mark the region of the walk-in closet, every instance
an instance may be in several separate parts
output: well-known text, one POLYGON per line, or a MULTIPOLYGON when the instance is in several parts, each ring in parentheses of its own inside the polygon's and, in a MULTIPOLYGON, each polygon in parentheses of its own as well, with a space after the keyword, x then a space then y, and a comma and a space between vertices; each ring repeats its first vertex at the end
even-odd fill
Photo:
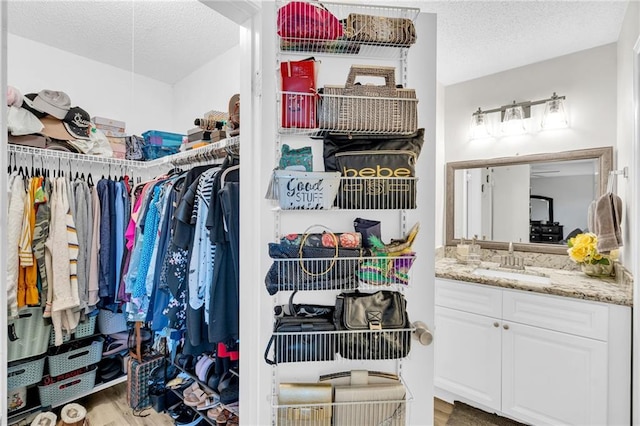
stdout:
POLYGON ((8 330, 0 356, 0 383, 8 392, 0 403, 3 425, 107 425, 84 411, 98 398, 119 400, 132 424, 151 424, 144 416, 181 425, 408 425, 429 423, 433 417, 433 352, 429 324, 433 324, 435 195, 436 19, 408 2, 370 5, 363 2, 267 1, 134 1, 122 2, 39 2, 37 10, 25 2, 0 2, 0 85, 8 106, 2 106, 2 139, 0 211, 0 269, 9 272, 5 281, 9 298, 0 312, 0 329, 8 330))

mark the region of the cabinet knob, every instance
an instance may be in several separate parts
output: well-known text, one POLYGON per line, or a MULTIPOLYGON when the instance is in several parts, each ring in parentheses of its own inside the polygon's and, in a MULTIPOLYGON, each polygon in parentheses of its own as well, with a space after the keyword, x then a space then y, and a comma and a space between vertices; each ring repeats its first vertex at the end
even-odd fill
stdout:
POLYGON ((504 324, 503 327, 506 331, 507 330, 509 329, 509 325, 508 324, 504 324))
POLYGON ((433 340, 433 335, 431 331, 430 331, 425 323, 421 321, 417 321, 412 324, 415 328, 413 335, 414 338, 419 341, 422 345, 427 346, 431 344, 433 340))
POLYGON ((499 328, 499 323, 497 322, 495 322, 494 321, 493 326, 497 328, 498 326, 499 328))

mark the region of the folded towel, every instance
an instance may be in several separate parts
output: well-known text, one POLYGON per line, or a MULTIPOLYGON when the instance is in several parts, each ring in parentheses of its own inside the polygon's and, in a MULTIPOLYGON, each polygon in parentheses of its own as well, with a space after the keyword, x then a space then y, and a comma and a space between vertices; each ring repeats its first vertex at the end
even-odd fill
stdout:
POLYGON ((616 195, 610 192, 601 196, 596 202, 594 214, 594 232, 597 237, 597 248, 600 253, 606 253, 617 249, 623 245, 622 237, 620 228, 620 224, 622 219, 622 200, 616 195))

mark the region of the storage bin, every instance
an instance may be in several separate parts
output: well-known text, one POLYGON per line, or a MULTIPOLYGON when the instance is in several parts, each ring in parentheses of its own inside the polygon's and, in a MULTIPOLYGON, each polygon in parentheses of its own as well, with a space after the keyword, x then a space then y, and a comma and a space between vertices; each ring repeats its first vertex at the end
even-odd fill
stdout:
POLYGON ((39 385, 38 390, 42 407, 50 406, 54 407, 65 401, 67 401, 86 393, 92 390, 95 384, 97 367, 92 366, 90 370, 82 374, 54 383, 46 385, 39 385))
POLYGON ((27 401, 27 387, 21 387, 10 390, 7 395, 7 408, 8 412, 16 411, 26 407, 27 401))
POLYGON ((128 330, 127 329, 126 313, 115 313, 109 310, 105 309, 100 309, 99 313, 97 317, 97 324, 99 332, 103 334, 111 334, 120 332, 128 330))
POLYGON ((43 356, 34 360, 18 362, 13 365, 9 365, 7 371, 8 376, 7 383, 7 388, 9 391, 21 387, 25 387, 37 383, 42 380, 44 368, 45 357, 43 356))
MULTIPOLYGON (((97 320, 97 315, 92 315, 84 321, 79 323, 75 330, 73 334, 74 338, 81 338, 89 336, 95 333, 96 322, 97 320)), ((55 330, 52 330, 49 344, 52 346, 55 344, 55 330)), ((63 342, 67 342, 71 339, 70 335, 65 334, 63 337, 63 342)))
POLYGON ((179 151, 180 145, 172 146, 148 145, 142 147, 144 155, 145 160, 152 160, 160 158, 166 156, 175 154, 179 151))
POLYGON ((179 147, 182 143, 185 135, 166 132, 159 131, 155 130, 151 130, 143 133, 142 135, 147 145, 152 145, 170 147, 175 146, 179 147))
POLYGON ((104 342, 104 338, 100 337, 90 342, 85 346, 59 354, 47 356, 50 376, 58 376, 77 369, 98 363, 102 357, 102 351, 104 342))
POLYGON ((43 309, 38 307, 22 308, 19 312, 19 318, 8 320, 9 330, 13 329, 13 333, 9 332, 9 338, 7 342, 7 361, 9 362, 32 357, 46 353, 49 342, 51 329, 51 324, 47 325, 43 317, 43 309), (12 334, 17 338, 11 341, 12 334))
POLYGON ((286 170, 275 170, 275 178, 277 182, 279 206, 283 209, 328 209, 332 207, 339 188, 340 180, 340 172, 301 172, 286 170))

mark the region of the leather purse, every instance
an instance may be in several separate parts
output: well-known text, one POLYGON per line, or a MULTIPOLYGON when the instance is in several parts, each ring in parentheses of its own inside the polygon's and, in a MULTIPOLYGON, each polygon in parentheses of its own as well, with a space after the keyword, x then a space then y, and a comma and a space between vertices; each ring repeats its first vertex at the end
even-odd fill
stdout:
POLYGON ((333 421, 335 425, 357 424, 362 425, 405 425, 406 388, 395 374, 374 371, 360 370, 353 370, 320 376, 319 382, 332 384, 334 388, 334 398, 333 421))
POLYGON ((276 310, 277 317, 274 326, 274 332, 269 341, 264 354, 265 362, 271 365, 289 362, 324 361, 333 360, 336 352, 336 343, 335 326, 333 322, 333 306, 324 306, 304 305, 305 309, 300 309, 300 305, 295 305, 292 300, 297 292, 293 292, 289 300, 289 315, 285 314, 282 309, 276 310), (273 346, 273 358, 268 357, 273 346))
POLYGON ((358 291, 343 293, 337 296, 334 314, 334 321, 337 330, 362 331, 362 333, 339 333, 338 352, 342 357, 349 359, 394 359, 406 357, 410 351, 411 343, 411 325, 406 310, 406 301, 401 293, 393 291, 382 290, 374 293, 362 293, 358 291))
POLYGON ((332 385, 328 383, 279 383, 278 406, 278 425, 313 426, 331 426, 332 412, 332 385))

